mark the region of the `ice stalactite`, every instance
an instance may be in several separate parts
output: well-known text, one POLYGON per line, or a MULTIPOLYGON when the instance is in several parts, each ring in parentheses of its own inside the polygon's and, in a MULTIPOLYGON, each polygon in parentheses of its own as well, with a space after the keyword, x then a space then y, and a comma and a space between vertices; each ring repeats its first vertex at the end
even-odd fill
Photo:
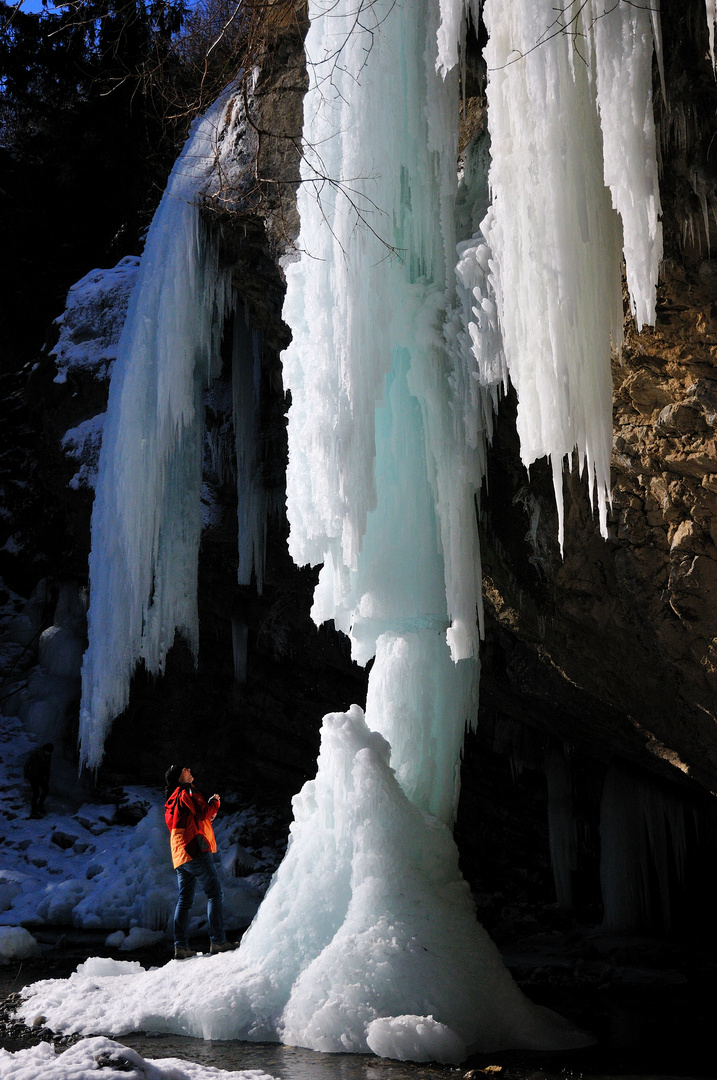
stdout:
POLYGON ((572 777, 567 746, 549 746, 546 751, 545 764, 548 798, 548 819, 550 854, 558 906, 570 910, 573 905, 573 875, 577 867, 578 836, 572 787, 572 777))
POLYGON ((597 501, 602 533, 606 535, 612 437, 610 357, 622 339, 621 247, 624 253, 632 304, 638 324, 654 319, 656 282, 661 248, 651 81, 653 38, 651 12, 636 5, 593 2, 565 11, 563 30, 549 1, 504 3, 487 0, 482 13, 490 36, 485 52, 488 71, 487 95, 491 151, 490 183, 493 199, 490 214, 483 227, 491 254, 490 268, 509 375, 517 393, 521 456, 526 465, 546 455, 552 459, 561 544, 563 531, 562 467, 575 448, 587 473, 590 493, 597 501))
POLYGON ((262 594, 268 506, 263 482, 259 450, 260 435, 259 431, 261 394, 260 387, 262 342, 260 333, 252 328, 247 311, 236 311, 232 356, 232 397, 237 479, 238 547, 238 582, 242 585, 250 585, 254 574, 257 591, 262 594))
POLYGON ((671 881, 683 885, 686 853, 687 820, 692 810, 663 786, 649 777, 613 764, 606 775, 601 802, 600 825, 601 847, 600 875, 604 906, 604 923, 608 928, 623 931, 656 924, 668 932, 671 926, 672 908, 671 881))
MULTIPOLYGON (((217 177, 231 171, 232 125, 235 112, 226 94, 196 124, 174 168, 166 192, 151 225, 115 360, 105 423, 93 515, 90 572, 89 644, 83 663, 80 726, 81 761, 92 768, 100 763, 110 723, 127 705, 131 675, 141 660, 151 674, 161 671, 177 630, 182 633, 196 656, 198 644, 197 589, 203 413, 202 392, 218 371, 218 348, 226 316, 232 307, 231 268, 219 266, 218 247, 200 220, 200 199, 217 177)), ((249 554, 261 545, 255 536, 262 527, 253 521, 245 531, 249 554)))
POLYGON ((717 21, 717 3, 713 0, 705 0, 705 5, 708 29, 709 48, 710 56, 712 63, 714 69, 715 65, 715 24, 717 21))

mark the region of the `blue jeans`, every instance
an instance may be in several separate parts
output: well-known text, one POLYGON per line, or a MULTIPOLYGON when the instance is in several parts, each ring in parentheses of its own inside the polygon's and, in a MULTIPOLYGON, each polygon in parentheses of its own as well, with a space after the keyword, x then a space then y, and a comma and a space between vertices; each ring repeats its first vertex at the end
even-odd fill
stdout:
POLYGON ((220 944, 226 941, 223 920, 223 892, 216 868, 214 856, 211 852, 198 853, 192 860, 180 866, 176 870, 179 893, 174 916, 174 946, 188 947, 188 927, 190 911, 194 898, 197 881, 201 884, 207 898, 207 915, 211 942, 220 944))

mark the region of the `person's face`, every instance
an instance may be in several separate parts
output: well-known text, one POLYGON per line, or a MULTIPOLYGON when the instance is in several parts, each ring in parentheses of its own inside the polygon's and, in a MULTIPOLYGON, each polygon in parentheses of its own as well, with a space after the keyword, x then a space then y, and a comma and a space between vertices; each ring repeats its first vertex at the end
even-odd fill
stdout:
POLYGON ((179 778, 179 782, 182 784, 191 784, 193 781, 193 776, 190 769, 186 766, 182 771, 179 778))

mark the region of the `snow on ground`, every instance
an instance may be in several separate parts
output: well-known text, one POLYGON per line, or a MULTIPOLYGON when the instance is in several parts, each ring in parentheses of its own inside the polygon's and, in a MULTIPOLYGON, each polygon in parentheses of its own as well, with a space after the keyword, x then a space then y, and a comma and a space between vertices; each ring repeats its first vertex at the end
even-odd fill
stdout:
MULTIPOLYGON (((151 944, 169 935, 177 892, 176 879, 169 856, 168 834, 163 816, 163 796, 159 790, 137 786, 125 787, 119 809, 116 802, 72 804, 70 799, 49 795, 43 819, 29 820, 29 787, 22 775, 24 761, 36 743, 15 717, 0 717, 0 964, 21 955, 21 936, 5 933, 2 928, 66 926, 96 931, 106 929, 112 945, 125 952, 151 944), (135 826, 116 824, 118 819, 129 819, 145 813, 135 826)), ((240 929, 250 923, 280 852, 267 846, 257 851, 239 844, 260 820, 253 809, 218 816, 215 829, 223 865, 226 923, 228 930, 240 929)), ((190 933, 201 934, 206 926, 206 900, 198 889, 190 933)), ((26 949, 36 948, 33 937, 27 934, 26 949)))
POLYGON ((101 1071, 102 1080, 275 1080, 269 1074, 257 1069, 228 1071, 173 1058, 150 1061, 143 1058, 134 1050, 103 1037, 84 1040, 57 1054, 50 1043, 41 1043, 33 1047, 13 1053, 0 1049, 0 1074, 4 1080, 85 1080, 91 1074, 101 1071))

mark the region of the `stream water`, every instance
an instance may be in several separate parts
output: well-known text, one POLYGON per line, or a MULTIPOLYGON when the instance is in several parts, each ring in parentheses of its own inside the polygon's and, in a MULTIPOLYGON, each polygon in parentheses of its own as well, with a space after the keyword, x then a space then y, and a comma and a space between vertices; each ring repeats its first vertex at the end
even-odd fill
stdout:
POLYGON ((680 1068, 661 1071, 626 1070, 626 1062, 614 1061, 612 1069, 602 1071, 594 1055, 538 1055, 509 1053, 466 1063, 458 1067, 395 1061, 357 1054, 323 1054, 297 1047, 229 1041, 225 1042, 210 1042, 175 1036, 129 1035, 118 1039, 148 1059, 175 1057, 227 1070, 261 1069, 280 1080, 446 1080, 469 1077, 479 1080, 567 1080, 588 1077, 592 1080, 667 1080, 711 1075, 701 1070, 685 1072, 680 1068))
POLYGON ((445 1080, 449 1077, 463 1077, 467 1069, 460 1067, 425 1065, 381 1059, 371 1055, 345 1054, 324 1054, 301 1048, 272 1044, 231 1041, 221 1042, 206 1042, 186 1037, 166 1036, 130 1035, 117 1039, 138 1051, 144 1058, 176 1057, 224 1069, 261 1069, 280 1080, 409 1080, 445 1080))

